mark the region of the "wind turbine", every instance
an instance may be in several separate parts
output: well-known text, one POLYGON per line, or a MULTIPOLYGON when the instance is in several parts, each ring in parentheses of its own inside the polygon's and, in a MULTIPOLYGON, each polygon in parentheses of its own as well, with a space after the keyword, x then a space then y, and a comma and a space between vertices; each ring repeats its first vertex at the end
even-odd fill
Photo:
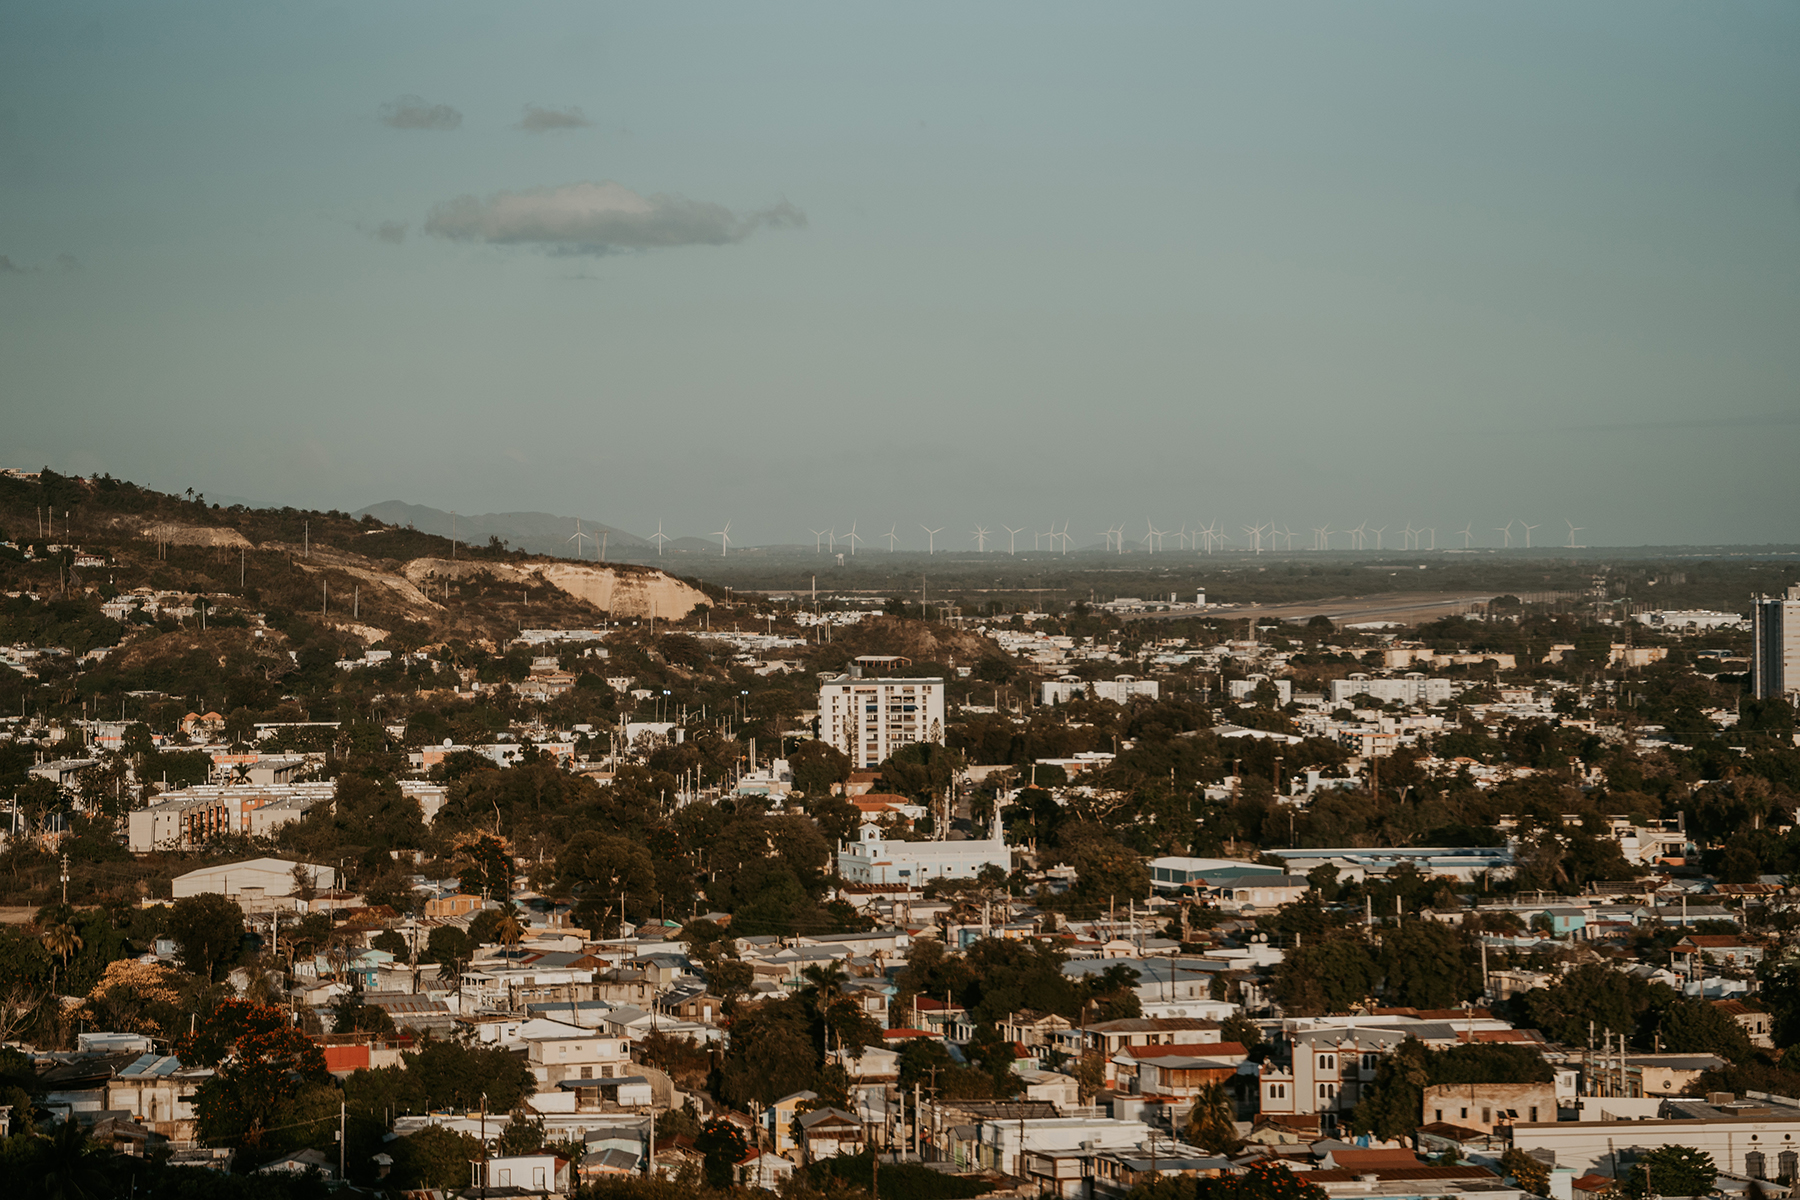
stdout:
POLYGON ((1435 552, 1435 537, 1436 531, 1435 527, 1431 527, 1427 530, 1422 530, 1419 532, 1429 532, 1431 536, 1430 543, 1428 549, 1435 552))
POLYGON ((657 531, 651 540, 656 540, 659 557, 663 552, 663 546, 670 539, 663 533, 662 526, 662 522, 659 520, 657 531))
POLYGON ((1116 542, 1117 546, 1117 552, 1122 555, 1124 539, 1124 525, 1120 524, 1107 529, 1107 546, 1110 551, 1116 542))
POLYGON ((985 553, 985 541, 990 532, 987 528, 978 527, 972 532, 972 536, 977 542, 978 553, 985 553))
POLYGON ((936 529, 932 529, 921 525, 921 528, 928 533, 928 554, 934 554, 935 550, 935 534, 942 531, 943 526, 936 529))
POLYGON ((846 535, 851 547, 851 555, 854 556, 857 542, 861 540, 856 533, 856 522, 853 521, 853 525, 851 531, 846 535))
POLYGON ((732 523, 729 519, 724 528, 719 531, 714 531, 714 536, 720 536, 722 540, 722 547, 721 552, 722 556, 728 556, 729 532, 732 523))
POLYGON ((1378 551, 1384 549, 1383 542, 1383 535, 1387 527, 1383 526, 1371 531, 1377 536, 1377 547, 1378 551))
POLYGON ((582 530, 578 517, 575 521, 575 533, 566 541, 574 541, 577 545, 577 559, 583 558, 583 542, 592 540, 590 535, 586 535, 582 530))
POLYGON ((1411 525, 1409 521, 1404 528, 1403 535, 1403 549, 1412 549, 1416 548, 1414 544, 1418 534, 1423 531, 1414 529, 1411 525))
POLYGON ((889 535, 883 535, 890 544, 890 554, 895 551, 895 543, 897 539, 897 522, 891 525, 889 535))
POLYGON ((1509 520, 1508 526, 1502 527, 1495 527, 1497 532, 1501 532, 1503 535, 1505 548, 1510 548, 1511 543, 1512 529, 1513 521, 1509 520))
POLYGON ((1314 527, 1313 531, 1315 536, 1313 549, 1317 551, 1328 549, 1331 530, 1328 525, 1323 527, 1314 527))
POLYGON ((1359 551, 1365 548, 1366 544, 1367 529, 1366 521, 1358 526, 1347 531, 1352 540, 1352 548, 1359 551))
POLYGON ((815 533, 815 554, 822 553, 823 541, 827 531, 816 530, 809 527, 809 532, 815 533))
POLYGON ((1569 526, 1568 544, 1568 548, 1576 548, 1575 537, 1576 532, 1581 531, 1584 527, 1575 526, 1565 517, 1565 523, 1569 526))
POLYGON ((1015 528, 1002 526, 1009 534, 1009 554, 1016 556, 1016 535, 1023 531, 1023 527, 1016 529, 1015 528))
POLYGON ((1472 522, 1465 526, 1464 530, 1460 532, 1465 540, 1464 549, 1468 549, 1472 543, 1472 522))
POLYGON ((1526 548, 1530 548, 1531 544, 1531 535, 1532 531, 1541 526, 1541 522, 1537 525, 1525 523, 1522 520, 1520 523, 1525 532, 1526 544, 1526 548))
POLYGON ((1062 551, 1065 556, 1068 554, 1070 546, 1072 540, 1068 532, 1069 525, 1069 521, 1065 520, 1061 533, 1057 535, 1060 539, 1062 543, 1062 551))
POLYGON ((1281 528, 1280 532, 1284 540, 1284 549, 1291 552, 1293 548, 1293 539, 1296 536, 1292 530, 1284 524, 1281 528))

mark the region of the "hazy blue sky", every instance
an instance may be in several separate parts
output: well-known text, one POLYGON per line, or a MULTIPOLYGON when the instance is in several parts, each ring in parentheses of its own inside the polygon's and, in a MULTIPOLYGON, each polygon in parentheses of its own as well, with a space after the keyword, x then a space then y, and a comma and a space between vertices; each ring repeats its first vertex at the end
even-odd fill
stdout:
POLYGON ((392 498, 456 509, 577 511, 633 530, 705 534, 729 518, 742 541, 799 540, 824 523, 925 541, 918 527, 1068 522, 1086 541, 1111 522, 1425 523, 1492 541, 1509 518, 1543 523, 1537 539, 1623 543, 1800 540, 1800 8, 1779 3, 783 4, 179 4, 12 0, 0 16, 0 459, 263 501, 348 508, 392 498))

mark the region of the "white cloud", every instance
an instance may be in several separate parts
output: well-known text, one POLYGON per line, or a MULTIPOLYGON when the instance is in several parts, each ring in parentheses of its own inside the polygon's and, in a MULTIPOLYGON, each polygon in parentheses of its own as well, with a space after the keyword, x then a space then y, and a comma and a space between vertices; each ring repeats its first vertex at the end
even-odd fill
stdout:
POLYGON ((538 246, 554 252, 601 254, 616 250, 695 245, 722 245, 740 241, 761 226, 798 229, 806 225, 805 213, 785 202, 763 211, 740 216, 721 205, 662 194, 644 197, 614 182, 582 183, 516 192, 501 192, 485 200, 466 195, 437 206, 423 225, 427 233, 455 240, 538 246))

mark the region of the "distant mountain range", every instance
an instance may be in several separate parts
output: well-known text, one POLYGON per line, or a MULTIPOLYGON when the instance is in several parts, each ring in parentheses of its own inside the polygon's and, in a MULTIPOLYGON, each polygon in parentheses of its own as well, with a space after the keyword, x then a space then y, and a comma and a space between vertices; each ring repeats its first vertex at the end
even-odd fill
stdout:
POLYGON ((603 535, 609 551, 625 551, 637 559, 647 550, 654 552, 654 543, 626 531, 586 518, 579 518, 580 531, 587 536, 579 543, 570 539, 576 531, 577 518, 542 512, 514 512, 475 514, 453 514, 447 511, 393 500, 358 509, 354 516, 372 515, 385 523, 403 526, 477 545, 485 545, 491 537, 497 537, 513 548, 537 554, 594 560, 600 549, 603 535))

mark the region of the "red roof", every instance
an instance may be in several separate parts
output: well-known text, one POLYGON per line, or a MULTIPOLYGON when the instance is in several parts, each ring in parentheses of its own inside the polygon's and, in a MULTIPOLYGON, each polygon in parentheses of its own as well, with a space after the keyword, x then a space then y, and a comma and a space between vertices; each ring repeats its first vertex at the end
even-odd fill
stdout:
POLYGON ((907 1028, 896 1028, 883 1031, 883 1037, 887 1039, 900 1040, 922 1038, 939 1039, 942 1035, 926 1030, 907 1028))
POLYGON ((1424 1165, 1414 1152, 1401 1149, 1348 1149, 1330 1151, 1330 1157, 1338 1169, 1372 1171, 1384 1168, 1406 1168, 1424 1165))
POLYGON ((1136 1058, 1189 1057, 1225 1057, 1241 1059, 1247 1057, 1247 1048, 1238 1042, 1203 1042, 1182 1044, 1136 1045, 1122 1048, 1121 1053, 1136 1058))
POLYGON ((914 998, 913 1005, 921 1011, 936 1012, 964 1012, 962 1006, 936 1000, 927 996, 921 995, 914 998))
POLYGON ((1414 1166, 1388 1168, 1366 1167, 1346 1169, 1315 1170, 1302 1173, 1299 1178, 1306 1182, 1354 1182, 1360 1174, 1375 1173, 1381 1181, 1461 1180, 1496 1179, 1494 1173, 1484 1168, 1475 1166, 1431 1166, 1420 1164, 1414 1166))
POLYGON ((1686 936, 1678 945, 1690 945, 1697 948, 1743 948, 1745 944, 1735 936, 1727 935, 1714 935, 1694 934, 1686 936))

